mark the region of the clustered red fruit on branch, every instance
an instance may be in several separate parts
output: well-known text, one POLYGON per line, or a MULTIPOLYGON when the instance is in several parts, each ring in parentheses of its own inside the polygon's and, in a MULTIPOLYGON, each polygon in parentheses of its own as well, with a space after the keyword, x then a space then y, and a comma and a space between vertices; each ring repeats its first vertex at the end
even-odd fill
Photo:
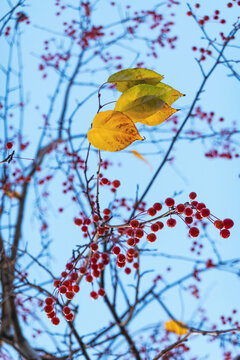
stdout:
MULTIPOLYGON (((138 271, 139 267, 139 255, 138 244, 146 235, 146 240, 151 243, 155 242, 158 239, 156 233, 164 227, 163 219, 167 218, 166 225, 170 228, 176 227, 177 221, 175 217, 180 218, 186 224, 189 229, 188 235, 192 238, 197 238, 200 233, 198 225, 202 223, 203 219, 208 220, 220 231, 220 235, 223 239, 230 237, 230 230, 234 224, 231 219, 225 219, 222 221, 214 216, 206 206, 205 204, 196 200, 197 195, 194 191, 189 194, 189 201, 175 205, 174 199, 170 197, 166 198, 165 203, 167 210, 161 215, 156 214, 163 209, 162 203, 156 203, 146 211, 141 211, 129 222, 118 226, 110 224, 112 209, 106 208, 102 211, 103 215, 97 214, 97 210, 93 202, 93 209, 96 213, 93 214, 92 219, 80 218, 75 218, 74 222, 76 226, 80 226, 84 237, 90 238, 90 244, 85 246, 90 250, 86 256, 79 255, 66 264, 66 269, 61 273, 61 278, 54 281, 55 293, 52 298, 47 298, 44 310, 54 325, 58 325, 60 321, 56 316, 56 305, 54 310, 55 299, 59 295, 63 303, 63 308, 62 313, 67 321, 72 321, 74 317, 70 309, 66 303, 69 303, 80 290, 79 284, 82 278, 93 286, 94 281, 100 278, 101 273, 110 262, 110 255, 114 258, 118 268, 124 268, 125 274, 129 275, 132 271, 131 267, 138 271), (100 252, 101 240, 106 238, 110 246, 108 252, 100 252), (139 219, 146 215, 150 215, 149 219, 143 222, 139 219), (90 232, 89 225, 94 225, 94 230, 90 232), (67 300, 64 305, 64 298, 67 300)), ((105 290, 99 286, 98 292, 92 289, 90 296, 94 301, 100 296, 105 296, 105 290)))

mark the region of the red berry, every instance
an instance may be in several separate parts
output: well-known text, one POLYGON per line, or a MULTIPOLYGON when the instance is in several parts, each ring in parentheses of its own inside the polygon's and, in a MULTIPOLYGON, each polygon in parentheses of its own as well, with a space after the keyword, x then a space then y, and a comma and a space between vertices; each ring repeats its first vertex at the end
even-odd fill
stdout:
POLYGON ((52 312, 53 310, 53 306, 51 305, 46 305, 44 308, 44 310, 47 314, 52 312))
POLYGON ((220 236, 225 239, 229 237, 230 235, 230 231, 227 229, 222 229, 220 232, 220 236))
POLYGON ((117 257, 117 261, 120 263, 124 263, 126 260, 126 258, 124 254, 119 254, 117 257))
POLYGON ((193 207, 197 207, 198 203, 197 201, 192 201, 191 204, 193 207))
POLYGON ((136 270, 139 269, 139 263, 134 263, 133 266, 136 270))
POLYGON ((234 5, 232 3, 228 3, 227 6, 229 8, 230 8, 234 5))
POLYGON ((63 309, 63 314, 66 315, 67 315, 71 313, 71 309, 67 306, 66 305, 63 309))
POLYGON ((233 227, 234 225, 234 223, 232 219, 226 218, 228 219, 224 219, 223 222, 223 224, 225 229, 229 229, 233 227))
POLYGON ((198 22, 200 26, 203 26, 204 24, 204 20, 199 20, 198 22))
POLYGON ((225 21, 227 20, 224 19, 220 20, 220 22, 221 24, 225 24, 227 22, 225 21))
POLYGON ((13 146, 13 143, 11 142, 7 142, 6 147, 9 151, 13 146))
POLYGON ((86 267, 82 266, 83 267, 80 267, 79 271, 82 275, 86 273, 86 267))
POLYGON ((103 210, 103 214, 106 215, 110 215, 111 214, 111 210, 107 208, 103 210))
POLYGON ((120 185, 120 181, 119 180, 115 180, 112 182, 112 186, 115 188, 118 188, 120 185))
POLYGON ((116 246, 112 249, 112 250, 115 255, 119 255, 121 250, 120 247, 116 246))
POLYGON ((98 298, 98 294, 94 291, 93 290, 90 294, 90 295, 92 298, 92 299, 96 300, 98 298))
POLYGON ((193 217, 189 216, 190 217, 185 217, 185 223, 189 225, 193 222, 193 217))
POLYGON ((221 230, 223 227, 224 226, 222 221, 220 220, 216 220, 214 223, 214 225, 216 228, 221 230))
POLYGON ((202 220, 202 217, 200 213, 198 211, 195 215, 195 218, 198 220, 202 220))
POLYGON ((65 296, 66 296, 66 298, 70 300, 73 299, 74 295, 74 293, 72 291, 68 291, 65 296))
POLYGON ((99 235, 104 235, 105 233, 105 228, 103 227, 99 227, 97 231, 99 235))
POLYGON ((71 284, 72 283, 68 280, 64 280, 66 281, 63 281, 62 285, 66 287, 69 287, 71 284))
POLYGON ((59 291, 61 294, 65 294, 67 291, 67 290, 66 286, 60 286, 59 291))
POLYGON ((155 224, 152 224, 151 227, 151 231, 156 232, 159 230, 159 226, 156 222, 155 224))
POLYGON ((94 280, 93 279, 92 275, 89 274, 85 276, 87 277, 85 278, 87 282, 91 282, 90 283, 94 280))
POLYGON ((109 261, 109 255, 106 253, 102 253, 102 255, 101 256, 104 261, 109 261))
POLYGON ((170 227, 175 227, 176 223, 176 220, 172 218, 169 218, 167 221, 167 226, 170 227))
POLYGON ((61 274, 62 279, 63 278, 66 278, 68 274, 66 271, 63 271, 61 274))
POLYGON ((71 263, 67 263, 66 265, 66 269, 70 271, 73 269, 74 265, 71 263))
POLYGON ((127 253, 127 257, 133 257, 135 255, 135 251, 132 247, 131 249, 128 249, 127 253))
POLYGON ((82 225, 82 220, 78 218, 75 218, 74 221, 75 225, 79 226, 82 225))
POLYGON ((122 263, 117 261, 117 265, 120 269, 121 268, 125 267, 125 264, 127 263, 123 262, 122 263))
POLYGON ((165 201, 166 206, 170 207, 174 206, 175 202, 174 199, 170 198, 167 198, 165 201))
POLYGON ((54 283, 54 287, 58 288, 59 287, 61 282, 59 281, 61 280, 55 280, 54 283))
POLYGON ((53 317, 52 320, 51 320, 54 325, 58 325, 60 323, 60 319, 57 317, 53 317))
POLYGON ((127 241, 128 246, 135 246, 136 243, 134 238, 129 238, 127 241))
POLYGON ((194 238, 199 236, 199 232, 200 233, 198 228, 196 227, 191 227, 189 231, 189 235, 194 238))
POLYGON ((107 178, 102 178, 101 181, 101 183, 105 185, 109 183, 107 182, 109 182, 107 178))
POLYGON ((184 213, 186 216, 192 216, 193 212, 193 211, 190 207, 186 207, 188 208, 185 208, 184 213))
POLYGON ((52 305, 54 301, 55 300, 51 297, 49 297, 45 299, 45 304, 48 305, 52 305))
POLYGON ((192 48, 193 51, 196 51, 197 49, 196 45, 195 47, 194 45, 192 48))
POLYGON ((100 271, 96 270, 93 271, 93 275, 95 278, 99 278, 100 276, 100 271))
POLYGON ((124 270, 127 275, 129 275, 131 273, 131 269, 128 267, 126 267, 125 270, 124 270))
POLYGON ((71 312, 70 314, 66 315, 65 318, 67 321, 72 321, 74 316, 73 315, 71 312))
POLYGON ((135 236, 138 238, 142 238, 144 235, 144 233, 142 229, 137 229, 135 233, 135 236))
POLYGON ((162 209, 162 205, 159 203, 155 203, 153 206, 153 207, 156 211, 160 211, 162 209))
POLYGON ((93 221, 96 222, 100 221, 99 220, 99 216, 98 215, 94 215, 93 217, 93 221))
POLYGON ((179 213, 183 213, 185 209, 185 205, 183 204, 178 204, 176 207, 177 212, 179 213))
POLYGON ((88 226, 84 225, 81 227, 81 230, 86 233, 88 230, 88 226))
POLYGON ((188 11, 187 14, 187 16, 192 16, 192 12, 190 11, 188 11))
POLYGON ((75 284, 73 287, 73 289, 74 293, 78 293, 80 290, 80 289, 79 285, 75 284))
POLYGON ((198 203, 197 206, 197 210, 201 211, 203 208, 206 208, 206 205, 203 203, 198 203))
POLYGON ((104 289, 102 288, 101 287, 98 291, 98 295, 101 296, 105 296, 105 294, 106 294, 104 289))
POLYGON ((94 243, 92 244, 91 245, 91 250, 93 251, 97 251, 98 249, 98 244, 94 243))
POLYGON ((138 228, 139 226, 139 221, 134 219, 135 220, 131 220, 130 224, 132 228, 138 228))
POLYGON ((134 236, 134 231, 130 228, 129 230, 128 228, 126 232, 127 236, 131 237, 134 236))
POLYGON ((156 235, 153 233, 151 233, 147 235, 147 240, 150 242, 155 242, 156 240, 156 235))
POLYGON ((71 275, 71 281, 76 281, 78 278, 78 276, 77 272, 73 272, 71 275))
POLYGON ((210 214, 210 210, 206 208, 203 208, 200 212, 201 216, 204 217, 208 217, 210 214))
POLYGON ((198 3, 196 4, 195 5, 196 8, 200 8, 200 4, 198 3))
POLYGON ((149 208, 147 212, 148 214, 148 215, 152 216, 156 215, 156 213, 157 211, 152 207, 153 208, 149 208))
POLYGON ((51 319, 56 316, 56 312, 54 311, 50 312, 52 313, 47 313, 47 317, 51 319))
POLYGON ((159 227, 160 231, 164 226, 163 222, 159 221, 156 222, 156 223, 159 227))

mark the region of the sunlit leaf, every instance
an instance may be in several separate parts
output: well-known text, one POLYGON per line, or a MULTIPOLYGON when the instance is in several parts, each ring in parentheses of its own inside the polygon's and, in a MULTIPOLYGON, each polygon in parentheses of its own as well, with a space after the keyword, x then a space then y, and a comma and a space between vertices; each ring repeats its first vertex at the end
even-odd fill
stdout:
POLYGON ((152 167, 150 163, 149 164, 148 160, 145 159, 140 153, 135 150, 132 150, 131 153, 141 160, 144 161, 152 170, 152 167))
POLYGON ((160 95, 161 99, 169 105, 170 105, 177 100, 182 96, 184 96, 184 95, 180 93, 180 92, 168 85, 163 83, 160 83, 156 85, 156 87, 162 90, 162 95, 160 95))
POLYGON ((123 112, 131 118, 135 122, 140 122, 147 125, 156 125, 161 123, 174 113, 176 110, 172 108, 163 101, 160 96, 163 94, 163 90, 155 86, 149 85, 137 85, 129 89, 121 95, 115 106, 115 110, 123 112), (159 112, 157 119, 156 118, 148 120, 149 117, 157 113, 159 112))
POLYGON ((165 328, 167 331, 172 332, 178 335, 183 335, 187 334, 188 330, 183 323, 178 321, 179 322, 173 321, 175 320, 172 320, 165 322, 165 328))
POLYGON ((92 129, 90 129, 87 135, 90 143, 95 147, 101 150, 109 151, 113 152, 122 150, 128 146, 136 140, 143 140, 133 122, 128 116, 118 111, 112 111, 108 111, 100 112, 95 117, 92 124, 92 129))
POLYGON ((162 123, 175 113, 179 110, 177 110, 175 109, 166 104, 159 110, 159 111, 152 115, 148 117, 141 120, 140 122, 145 125, 151 126, 155 126, 160 124, 162 123))
POLYGON ((152 70, 140 68, 134 68, 132 69, 128 69, 120 71, 112 75, 108 78, 108 83, 113 83, 117 85, 117 90, 123 92, 136 85, 141 84, 146 84, 155 85, 159 83, 163 78, 163 76, 159 74, 152 70))

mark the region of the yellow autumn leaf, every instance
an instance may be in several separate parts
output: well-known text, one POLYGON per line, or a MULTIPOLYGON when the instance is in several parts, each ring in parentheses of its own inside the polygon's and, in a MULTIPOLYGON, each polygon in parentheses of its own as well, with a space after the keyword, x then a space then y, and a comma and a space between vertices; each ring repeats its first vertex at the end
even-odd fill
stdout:
POLYGON ((128 146, 136 140, 143 140, 133 122, 128 116, 118 111, 106 111, 98 113, 93 120, 92 127, 88 132, 87 136, 90 143, 95 147, 101 150, 109 151, 113 152, 122 150, 128 146))
POLYGON ((155 126, 160 124, 166 120, 171 116, 179 110, 177 110, 175 109, 166 104, 159 110, 159 111, 152 115, 141 120, 140 122, 145 125, 151 126, 155 126))
POLYGON ((166 322, 165 323, 165 329, 170 332, 172 332, 178 335, 183 335, 187 334, 188 330, 185 326, 185 324, 181 322, 172 320, 166 322))
POLYGON ((166 120, 169 116, 177 110, 173 109, 168 105, 161 99, 161 95, 163 94, 163 90, 155 86, 143 84, 140 85, 137 85, 129 89, 123 93, 117 102, 115 106, 115 111, 120 111, 124 113, 130 117, 134 122, 140 122, 144 124, 152 125, 156 125, 166 120), (148 118, 158 112, 158 111, 162 111, 163 113, 160 120, 157 123, 155 118, 154 120, 154 124, 151 124, 151 121, 145 121, 146 118, 148 118))
POLYGON ((156 87, 162 90, 162 95, 160 95, 161 99, 169 105, 170 105, 184 95, 180 93, 180 92, 168 85, 164 83, 160 83, 156 85, 156 87))
POLYGON ((112 75, 108 78, 108 82, 111 83, 115 83, 117 86, 117 90, 123 92, 136 85, 141 84, 146 84, 155 85, 159 83, 163 78, 163 76, 152 70, 141 68, 132 68, 134 69, 130 69, 122 70, 112 75))
POLYGON ((148 160, 145 159, 140 153, 135 150, 132 150, 131 153, 141 160, 144 161, 152 170, 152 167, 150 163, 149 164, 148 160))
POLYGON ((8 190, 10 191, 6 191, 5 194, 10 198, 20 199, 21 198, 21 194, 15 191, 8 190))

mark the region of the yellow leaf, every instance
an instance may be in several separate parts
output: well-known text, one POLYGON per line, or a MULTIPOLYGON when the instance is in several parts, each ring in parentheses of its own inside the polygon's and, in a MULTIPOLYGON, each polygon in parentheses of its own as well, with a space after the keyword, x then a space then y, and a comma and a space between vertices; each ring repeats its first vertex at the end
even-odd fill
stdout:
POLYGON ((15 191, 8 190, 10 191, 6 191, 5 194, 10 198, 20 199, 21 198, 21 194, 15 191))
POLYGON ((185 324, 181 322, 172 320, 166 322, 165 323, 165 329, 170 332, 173 332, 178 335, 183 335, 187 334, 188 330, 185 326, 185 324))
POLYGON ((184 95, 180 93, 180 92, 168 85, 163 83, 160 83, 156 85, 156 87, 162 90, 162 95, 160 95, 161 99, 169 105, 170 105, 177 100, 182 96, 184 96, 184 95))
POLYGON ((132 69, 128 69, 120 71, 112 75, 108 78, 108 82, 111 83, 115 83, 117 86, 117 90, 123 92, 132 87, 139 84, 146 84, 155 85, 159 83, 163 78, 163 76, 159 74, 152 70, 141 68, 134 68, 132 69))
POLYGON ((133 150, 130 152, 138 158, 145 162, 152 170, 152 167, 150 163, 139 153, 135 150, 133 150))
POLYGON ((124 113, 130 117, 134 122, 140 122, 147 125, 155 125, 159 124, 165 120, 175 112, 176 110, 172 108, 168 105, 161 99, 161 95, 163 94, 163 90, 155 86, 149 85, 137 85, 129 89, 121 95, 115 106, 115 111, 120 111, 124 113), (158 122, 154 117, 153 124, 151 124, 151 119, 146 121, 146 119, 153 115, 157 113, 159 110, 160 112, 158 116, 158 122), (163 112, 163 114, 160 113, 163 112))
POLYGON ((87 135, 90 143, 95 147, 101 150, 109 151, 113 152, 122 150, 128 146, 136 140, 143 140, 133 122, 128 116, 118 111, 110 111, 99 112, 95 117, 92 124, 92 129, 90 129, 87 135))
POLYGON ((159 111, 152 115, 148 117, 141 120, 141 123, 145 125, 151 126, 155 126, 160 124, 163 122, 176 112, 178 111, 166 104, 159 110, 159 111))

